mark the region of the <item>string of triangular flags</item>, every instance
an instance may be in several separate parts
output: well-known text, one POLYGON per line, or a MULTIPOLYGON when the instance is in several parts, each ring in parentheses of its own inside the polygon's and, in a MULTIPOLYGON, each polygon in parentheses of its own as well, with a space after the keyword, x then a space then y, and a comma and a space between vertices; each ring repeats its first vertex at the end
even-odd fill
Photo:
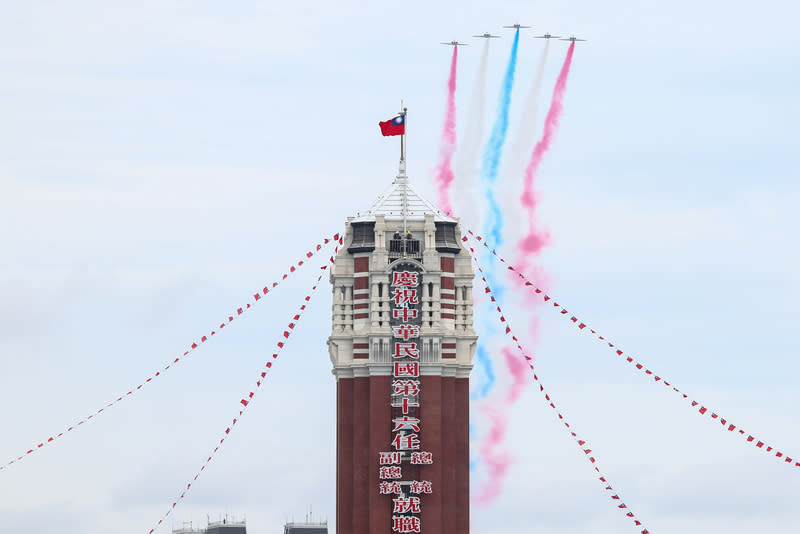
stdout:
MULTIPOLYGON (((316 280, 310 291, 304 298, 298 312, 290 320, 277 343, 275 351, 265 365, 265 370, 261 370, 254 389, 248 392, 239 402, 240 406, 237 410, 237 415, 233 418, 231 423, 223 432, 219 440, 194 476, 167 510, 147 534, 153 534, 162 524, 185 497, 206 468, 211 462, 227 439, 240 421, 267 377, 269 371, 273 366, 273 362, 282 352, 317 289, 328 266, 327 264, 321 267, 323 271, 316 280)), ((334 258, 339 249, 338 244, 334 253, 334 258)), ((340 238, 339 245, 343 242, 340 238)), ((333 256, 330 262, 333 263, 333 256)))
POLYGON ((633 521, 637 527, 642 527, 641 534, 649 534, 649 532, 643 525, 613 487, 606 476, 600 471, 597 461, 588 442, 580 437, 557 407, 552 397, 545 389, 539 378, 534 366, 532 357, 527 354, 521 343, 514 333, 508 320, 505 316, 490 287, 478 260, 474 247, 469 247, 472 258, 479 272, 484 286, 484 290, 495 308, 500 322, 506 334, 510 335, 515 344, 518 351, 530 368, 535 383, 538 387, 548 405, 555 413, 583 453, 585 458, 590 462, 599 480, 603 485, 614 505, 633 521))
MULTIPOLYGON (((300 268, 327 244, 341 242, 341 236, 337 233, 330 238, 326 238, 316 244, 313 249, 304 254, 304 258, 292 264, 279 280, 267 286, 253 294, 252 302, 248 302, 240 307, 206 335, 201 336, 199 340, 191 343, 181 356, 177 356, 165 366, 157 370, 137 385, 87 416, 78 420, 61 432, 51 434, 48 438, 29 448, 23 453, 0 466, 1 471, 20 461, 79 428, 122 401, 139 392, 142 388, 191 355, 194 351, 220 333, 237 318, 247 311, 283 281, 300 268)), ((332 256, 330 262, 334 261, 332 256)))
POLYGON ((550 304, 548 307, 556 311, 575 325, 581 331, 588 332, 642 373, 652 378, 654 382, 663 384, 689 402, 692 408, 697 408, 698 413, 718 422, 729 431, 742 437, 749 443, 769 453, 774 452, 774 456, 790 466, 800 467, 800 462, 776 449, 750 434, 726 418, 711 410, 704 405, 687 394, 634 358, 626 353, 616 344, 610 341, 603 335, 572 314, 552 297, 534 284, 525 274, 518 271, 497 253, 495 249, 491 248, 483 237, 468 230, 468 234, 461 239, 465 242, 473 240, 483 244, 485 248, 511 271, 518 275, 532 291, 541 296, 544 302, 550 304))

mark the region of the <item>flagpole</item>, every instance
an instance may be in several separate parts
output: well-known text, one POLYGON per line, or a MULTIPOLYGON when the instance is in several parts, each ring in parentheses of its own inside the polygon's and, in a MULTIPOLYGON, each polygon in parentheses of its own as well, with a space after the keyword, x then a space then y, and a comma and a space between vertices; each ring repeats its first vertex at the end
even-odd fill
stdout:
POLYGON ((408 233, 407 218, 408 214, 407 183, 408 179, 406 175, 405 154, 405 140, 406 122, 407 108, 404 106, 401 113, 403 117, 403 134, 401 134, 401 154, 400 161, 401 173, 403 176, 403 204, 402 208, 403 222, 403 251, 405 256, 407 252, 406 247, 408 246, 407 239, 408 233))
MULTIPOLYGON (((400 157, 401 161, 405 161, 405 133, 404 133, 402 134, 401 135, 401 155, 400 157)), ((404 129, 403 131, 405 132, 405 127, 407 112, 407 108, 404 107, 402 112, 401 113, 403 117, 404 129)))

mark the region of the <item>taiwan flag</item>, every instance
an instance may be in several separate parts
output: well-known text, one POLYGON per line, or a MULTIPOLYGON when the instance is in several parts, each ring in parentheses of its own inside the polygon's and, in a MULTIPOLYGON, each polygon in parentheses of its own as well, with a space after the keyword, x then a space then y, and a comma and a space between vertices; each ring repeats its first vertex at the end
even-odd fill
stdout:
POLYGON ((380 122, 379 125, 383 136, 387 136, 404 135, 405 131, 405 119, 404 115, 400 115, 388 121, 380 122))

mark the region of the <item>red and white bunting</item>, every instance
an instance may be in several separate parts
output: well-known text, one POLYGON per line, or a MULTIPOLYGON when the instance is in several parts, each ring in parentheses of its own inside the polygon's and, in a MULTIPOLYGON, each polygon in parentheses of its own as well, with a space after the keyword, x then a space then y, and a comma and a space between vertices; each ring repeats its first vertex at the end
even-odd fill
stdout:
MULTIPOLYGON (((277 348, 265 365, 266 370, 262 370, 255 382, 255 388, 242 397, 237 408, 237 414, 232 420, 230 426, 226 427, 219 440, 194 476, 164 514, 157 522, 154 527, 149 530, 148 534, 152 534, 158 529, 189 491, 212 460, 216 455, 222 445, 229 436, 243 416, 259 390, 273 365, 273 361, 277 359, 285 347, 287 341, 293 333, 296 326, 306 309, 313 295, 319 286, 328 264, 321 267, 323 271, 316 280, 311 290, 304 300, 297 313, 293 315, 285 330, 281 334, 279 340, 276 344, 277 348)), ((337 245, 335 254, 339 251, 337 245)))
MULTIPOLYGON (((520 354, 529 366, 535 382, 548 405, 553 409, 559 420, 565 427, 580 448, 586 458, 591 464, 604 488, 608 493, 615 506, 622 511, 632 520, 637 527, 644 527, 641 522, 624 502, 605 476, 599 469, 591 448, 584 439, 579 437, 565 417, 556 406, 552 397, 544 388, 538 376, 533 363, 533 358, 526 353, 519 340, 514 334, 512 329, 489 285, 482 269, 477 259, 474 248, 469 247, 473 259, 480 274, 485 289, 485 293, 489 295, 493 303, 497 304, 496 309, 500 323, 504 328, 505 333, 511 336, 520 354)), ((640 534, 650 534, 647 529, 643 528, 640 534)))
MULTIPOLYGON (((543 290, 535 285, 525 274, 520 272, 503 259, 494 249, 490 248, 484 238, 468 229, 468 235, 461 238, 464 243, 473 239, 480 243, 511 271, 515 273, 525 282, 525 286, 542 297, 543 301, 552 304, 551 308, 570 321, 580 330, 589 333, 639 371, 653 379, 654 383, 661 383, 686 400, 692 408, 697 408, 697 413, 708 417, 719 422, 723 428, 743 438, 756 447, 770 453, 774 452, 774 457, 791 466, 800 467, 800 457, 791 457, 777 450, 745 431, 717 412, 712 411, 701 403, 695 400, 658 374, 626 353, 614 343, 610 341, 603 335, 571 313, 543 290)), ((469 249, 474 253, 474 247, 469 249)))
MULTIPOLYGON (((177 364, 182 360, 192 355, 195 350, 210 340, 217 334, 222 332, 224 328, 257 303, 273 289, 279 285, 279 281, 267 286, 253 294, 252 301, 242 306, 237 308, 236 312, 229 315, 220 324, 217 328, 200 337, 199 341, 192 342, 190 346, 182 355, 175 358, 165 366, 155 372, 133 388, 129 389, 126 393, 118 395, 114 400, 70 426, 61 432, 52 434, 46 439, 31 447, 22 454, 0 466, 1 471, 20 461, 90 421, 105 411, 133 395, 149 383, 177 364)), ((288 276, 296 271, 325 246, 331 243, 343 244, 343 239, 338 232, 330 238, 326 238, 305 254, 303 259, 290 266, 288 272, 283 274, 280 280, 286 280, 288 276)), ((321 268, 326 269, 327 265, 321 268)))

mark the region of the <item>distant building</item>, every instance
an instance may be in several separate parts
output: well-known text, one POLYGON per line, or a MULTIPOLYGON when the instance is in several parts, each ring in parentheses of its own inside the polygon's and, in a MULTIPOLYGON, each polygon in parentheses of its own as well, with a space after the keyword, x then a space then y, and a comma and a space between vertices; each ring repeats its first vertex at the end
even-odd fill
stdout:
POLYGON ((305 523, 295 523, 297 522, 286 523, 284 530, 284 534, 328 534, 327 521, 316 523, 307 522, 305 523))
POLYGON ((209 522, 206 528, 194 528, 191 523, 185 523, 180 529, 173 529, 172 534, 247 534, 246 524, 245 521, 239 521, 226 517, 222 520, 217 522, 209 522))

